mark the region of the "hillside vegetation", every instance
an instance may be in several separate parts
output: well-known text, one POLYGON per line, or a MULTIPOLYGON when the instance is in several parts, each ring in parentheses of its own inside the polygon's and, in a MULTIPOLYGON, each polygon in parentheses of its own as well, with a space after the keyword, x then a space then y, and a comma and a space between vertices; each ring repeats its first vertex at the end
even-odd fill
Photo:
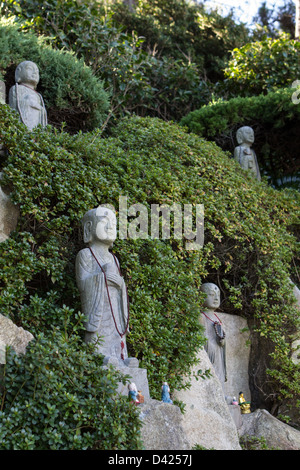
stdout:
MULTIPOLYGON (((19 205, 21 213, 17 230, 1 246, 1 312, 34 334, 36 339, 31 348, 36 359, 39 348, 50 348, 47 356, 55 358, 51 352, 54 334, 58 353, 68 361, 83 348, 83 361, 91 361, 84 354, 81 331, 82 323, 79 295, 75 280, 74 265, 76 253, 83 247, 80 220, 85 211, 102 203, 111 203, 118 210, 120 196, 128 196, 128 204, 143 203, 150 210, 151 203, 205 204, 205 244, 200 251, 186 251, 185 240, 152 240, 150 235, 142 239, 117 240, 113 249, 120 260, 128 288, 130 301, 131 329, 128 339, 129 352, 139 358, 141 367, 147 367, 151 396, 160 398, 160 383, 167 379, 172 389, 182 387, 182 375, 187 373, 203 340, 198 318, 204 296, 198 291, 202 281, 208 279, 220 285, 223 299, 222 309, 229 312, 257 317, 259 332, 274 342, 274 354, 270 364, 274 376, 273 385, 277 398, 298 393, 297 368, 289 360, 289 340, 298 319, 292 304, 289 277, 297 247, 292 228, 297 221, 297 202, 287 193, 278 193, 264 183, 255 182, 242 171, 236 163, 214 144, 187 133, 177 125, 150 118, 133 117, 120 123, 111 137, 103 138, 96 132, 72 135, 50 129, 38 129, 29 134, 8 106, 1 106, 1 139, 8 152, 3 168, 4 182, 13 186, 12 200, 19 205)), ((11 359, 7 366, 8 388, 2 403, 2 419, 16 407, 22 410, 20 420, 28 425, 29 413, 23 402, 39 400, 35 391, 51 370, 53 381, 61 381, 51 360, 34 369, 17 392, 17 386, 22 380, 22 359, 11 359)), ((60 403, 50 394, 49 399, 60 420, 60 403)), ((58 420, 50 420, 51 432, 57 432, 58 420)), ((78 427, 85 429, 85 421, 78 415, 78 427)), ((52 409, 43 408, 44 423, 52 409)), ((85 393, 78 380, 79 398, 85 393)), ((2 446, 8 446, 9 436, 2 439, 2 446)), ((67 412, 66 425, 71 426, 67 412)), ((96 380, 90 387, 99 386, 96 380)))
MULTIPOLYGON (((2 12, 9 16, 0 24, 0 70, 8 89, 12 85, 15 66, 23 59, 36 60, 42 77, 39 86, 49 112, 49 126, 29 132, 8 105, 0 105, 0 141, 6 151, 0 162, 3 186, 11 188, 11 200, 21 208, 17 228, 0 247, 0 312, 35 335, 25 356, 16 356, 12 350, 8 351, 0 403, 0 449, 141 449, 140 422, 136 407, 116 393, 118 381, 125 380, 118 371, 101 369, 102 360, 83 340, 83 319, 74 268, 76 254, 84 247, 80 221, 86 211, 101 204, 112 204, 120 215, 120 197, 127 197, 127 205, 142 204, 148 215, 148 232, 137 238, 117 239, 112 249, 119 259, 128 290, 130 306, 130 331, 127 342, 130 355, 138 358, 142 367, 147 369, 151 397, 160 399, 161 382, 168 381, 171 390, 183 388, 183 377, 188 374, 205 339, 198 320, 204 299, 199 287, 206 280, 220 285, 223 312, 247 317, 252 337, 267 342, 266 368, 260 390, 261 403, 270 411, 291 399, 294 407, 300 399, 299 367, 291 359, 294 336, 299 326, 298 312, 294 305, 291 281, 299 282, 299 192, 292 189, 275 190, 265 177, 260 183, 253 179, 233 160, 223 144, 233 133, 242 118, 249 123, 256 117, 262 135, 265 123, 270 119, 270 136, 278 127, 282 143, 288 119, 294 120, 297 128, 299 106, 290 105, 290 90, 269 90, 258 96, 236 97, 217 71, 219 64, 228 65, 231 47, 242 47, 245 28, 236 27, 231 17, 223 20, 216 13, 199 15, 199 10, 180 0, 169 0, 165 9, 160 1, 138 2, 136 13, 126 10, 121 21, 124 5, 114 8, 98 2, 49 0, 42 9, 39 0, 26 1, 2 1, 2 12), (197 204, 204 204, 204 246, 198 250, 187 250, 185 239, 174 236, 172 217, 170 238, 151 238, 151 204, 192 205, 194 212, 197 204), (180 56, 178 46, 187 47, 188 35, 195 38, 202 32, 201 40, 180 56), (183 13, 178 31, 171 20, 177 6, 183 13), (183 27, 189 33, 179 43, 176 39, 183 27), (202 58, 196 59, 201 44, 207 44, 202 58), (148 28, 147 38, 138 37, 144 25, 148 28), (154 54, 155 37, 160 41, 159 53, 154 54), (212 49, 217 41, 219 47, 214 62, 212 49), (223 24, 228 26, 228 38, 221 34, 223 24), (268 108, 264 103, 277 102, 276 108, 268 108)), ((137 213, 127 218, 139 229, 137 213)), ((266 165, 266 174, 273 183, 270 167, 266 165)), ((287 153, 282 152, 277 159, 283 161, 287 153)), ((255 375, 260 365, 256 364, 251 372, 255 375)), ((263 144, 257 158, 264 158, 263 154, 263 144)), ((199 378, 206 372, 199 370, 199 378)))

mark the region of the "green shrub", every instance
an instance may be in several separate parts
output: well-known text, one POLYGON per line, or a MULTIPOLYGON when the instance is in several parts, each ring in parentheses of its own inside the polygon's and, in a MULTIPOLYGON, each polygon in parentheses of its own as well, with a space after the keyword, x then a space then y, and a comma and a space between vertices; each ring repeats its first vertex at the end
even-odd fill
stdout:
POLYGON ((105 371, 101 368, 102 360, 100 356, 96 356, 90 348, 84 345, 78 346, 78 339, 74 333, 68 336, 55 329, 46 337, 42 333, 29 343, 25 357, 16 355, 12 350, 8 350, 4 381, 5 385, 0 407, 0 450, 79 450, 92 449, 96 450, 119 449, 141 449, 140 432, 141 423, 135 406, 128 402, 127 397, 118 396, 116 392, 118 381, 123 380, 121 375, 112 370, 105 371))
POLYGON ((125 2, 114 2, 113 10, 114 14, 113 19, 120 24, 124 25, 127 31, 135 31, 146 39, 142 47, 155 51, 158 57, 171 58, 175 60, 185 60, 187 65, 192 62, 197 65, 202 79, 206 77, 213 82, 224 79, 223 70, 229 57, 229 51, 240 46, 249 40, 249 32, 244 24, 238 24, 234 21, 232 13, 221 16, 216 10, 208 11, 204 4, 182 0, 139 0, 135 5, 135 9, 129 9, 125 2))
POLYGON ((145 204, 149 212, 151 204, 203 203, 205 210, 205 243, 201 251, 186 251, 185 240, 152 240, 149 233, 145 239, 117 239, 114 248, 125 276, 130 298, 130 333, 128 337, 129 352, 140 360, 140 365, 148 370, 151 397, 160 398, 161 381, 167 380, 172 390, 183 387, 183 376, 188 373, 204 341, 198 319, 204 297, 198 290, 204 279, 221 284, 224 301, 222 307, 226 312, 256 317, 261 333, 274 344, 274 357, 270 358, 272 396, 276 400, 284 393, 298 395, 300 385, 290 377, 297 377, 297 368, 290 360, 290 333, 295 327, 297 316, 292 305, 290 278, 297 248, 291 227, 297 226, 299 202, 288 192, 279 193, 265 184, 253 181, 218 147, 173 124, 150 118, 133 118, 122 121, 115 130, 114 136, 105 139, 97 132, 71 136, 66 132, 35 130, 29 134, 7 106, 1 106, 0 137, 8 152, 2 170, 5 182, 13 185, 12 200, 19 205, 21 213, 18 228, 1 246, 0 266, 1 312, 36 335, 42 332, 47 336, 49 325, 62 331, 66 329, 70 333, 78 321, 75 312, 80 312, 80 300, 75 281, 74 264, 76 254, 83 246, 80 221, 85 211, 102 203, 111 203, 118 209, 120 195, 128 197, 128 206, 137 202, 145 204))
POLYGON ((228 56, 228 50, 241 44, 246 34, 243 26, 235 24, 231 17, 223 18, 216 13, 207 14, 198 6, 192 6, 184 0, 172 0, 168 2, 139 2, 138 11, 132 15, 125 6, 114 2, 112 6, 102 2, 50 0, 46 3, 40 0, 22 1, 9 0, 2 3, 2 11, 9 17, 15 14, 25 30, 33 31, 37 34, 49 36, 52 47, 72 51, 85 62, 104 83, 105 88, 111 97, 110 112, 106 122, 114 122, 118 118, 133 112, 142 116, 154 116, 167 120, 178 120, 192 109, 196 109, 209 101, 213 85, 206 79, 208 73, 216 79, 223 77, 223 69, 228 56))
POLYGON ((290 39, 289 35, 283 33, 279 38, 274 39, 266 37, 261 41, 254 42, 243 45, 242 47, 233 49, 231 58, 225 70, 225 90, 229 91, 235 96, 246 96, 257 95, 261 93, 265 93, 290 86, 295 80, 299 79, 300 71, 300 62, 299 58, 300 46, 298 41, 290 39))
POLYGON ((295 89, 287 88, 268 93, 266 96, 262 95, 242 98, 233 98, 227 101, 217 101, 190 113, 181 120, 181 125, 186 126, 188 130, 198 135, 215 141, 219 146, 233 155, 234 148, 237 144, 235 135, 238 128, 245 125, 253 127, 255 134, 255 140, 253 147, 256 152, 262 175, 266 175, 271 183, 276 187, 284 185, 299 187, 299 179, 298 150, 300 143, 299 138, 300 116, 300 105, 291 99, 295 89))
POLYGON ((40 82, 37 89, 43 96, 47 110, 49 123, 59 127, 66 122, 66 128, 73 132, 80 130, 86 131, 102 125, 107 115, 109 103, 108 95, 103 88, 103 84, 93 74, 91 69, 69 52, 54 50, 50 45, 46 45, 45 39, 39 38, 28 32, 22 32, 21 28, 9 21, 2 19, 0 23, 0 72, 6 84, 7 96, 10 87, 15 83, 14 74, 16 66, 23 60, 31 60, 37 63, 40 71, 40 82))

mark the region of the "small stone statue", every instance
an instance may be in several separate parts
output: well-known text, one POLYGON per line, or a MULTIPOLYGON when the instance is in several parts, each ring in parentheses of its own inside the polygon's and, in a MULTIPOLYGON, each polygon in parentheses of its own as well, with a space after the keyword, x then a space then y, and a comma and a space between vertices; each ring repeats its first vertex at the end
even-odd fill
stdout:
POLYGON ((204 303, 204 310, 200 317, 200 323, 205 327, 205 335, 207 339, 205 346, 205 349, 224 390, 224 384, 227 380, 226 361, 226 346, 225 333, 222 327, 222 324, 218 316, 215 311, 220 305, 220 290, 214 283, 206 283, 201 286, 200 290, 206 294, 206 299, 204 303))
POLYGON ((136 384, 132 382, 128 386, 128 391, 129 389, 128 396, 129 400, 134 403, 139 404, 140 402, 138 398, 138 393, 137 389, 136 384))
POLYGON ((164 403, 168 403, 173 404, 173 402, 170 397, 170 389, 167 382, 163 382, 163 384, 161 388, 162 392, 161 394, 161 398, 164 403))
POLYGON ((243 395, 243 394, 242 390, 239 394, 239 403, 241 410, 241 414, 246 414, 251 413, 250 407, 250 403, 246 401, 243 395))
POLYGON ((245 126, 238 129, 236 136, 239 146, 235 147, 234 152, 234 158, 240 165, 244 169, 250 172, 256 179, 261 180, 260 173, 255 152, 250 148, 254 141, 254 132, 252 128, 247 126, 245 126))
POLYGON ((85 342, 97 342, 97 353, 104 355, 104 364, 111 363, 118 366, 136 367, 138 360, 134 358, 128 358, 126 343, 126 336, 129 330, 129 311, 127 291, 124 280, 121 274, 118 260, 110 249, 116 238, 116 215, 111 209, 100 206, 96 209, 89 210, 84 216, 82 221, 84 236, 84 241, 88 246, 79 252, 76 259, 76 273, 77 283, 81 296, 82 310, 86 317, 86 323, 85 342))
POLYGON ((9 90, 9 105, 18 112, 21 120, 28 128, 30 130, 39 125, 45 127, 47 124, 47 115, 43 99, 41 95, 35 90, 39 81, 39 71, 37 66, 34 62, 28 61, 24 61, 17 66, 15 73, 15 78, 16 84, 9 90))

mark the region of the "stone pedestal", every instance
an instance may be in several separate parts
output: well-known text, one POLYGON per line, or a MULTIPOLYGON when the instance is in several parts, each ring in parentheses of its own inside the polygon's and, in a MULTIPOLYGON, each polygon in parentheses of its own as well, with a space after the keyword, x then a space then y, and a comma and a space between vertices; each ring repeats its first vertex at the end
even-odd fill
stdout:
POLYGON ((126 386, 120 383, 118 389, 118 393, 128 396, 128 384, 132 382, 136 383, 137 390, 142 392, 142 394, 146 399, 150 399, 149 386, 147 376, 147 370, 145 369, 139 368, 139 361, 135 358, 130 358, 129 360, 125 360, 123 364, 115 358, 110 358, 108 362, 103 366, 106 367, 111 364, 123 374, 131 377, 128 380, 126 386), (129 366, 126 365, 128 362, 129 366))

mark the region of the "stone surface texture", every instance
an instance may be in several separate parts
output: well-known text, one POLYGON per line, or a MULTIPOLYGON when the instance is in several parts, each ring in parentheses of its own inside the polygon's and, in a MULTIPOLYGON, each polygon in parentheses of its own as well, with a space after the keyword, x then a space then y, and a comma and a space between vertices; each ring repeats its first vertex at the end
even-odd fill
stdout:
POLYGON ((29 342, 34 339, 33 335, 29 332, 25 330, 21 327, 16 326, 11 320, 4 316, 0 314, 0 342, 8 346, 12 347, 17 354, 23 354, 26 352, 26 348, 29 342))
POLYGON ((143 396, 147 399, 150 398, 149 387, 147 375, 147 370, 139 367, 139 363, 136 359, 136 366, 127 367, 126 365, 121 366, 119 361, 109 361, 109 364, 111 364, 123 374, 131 377, 130 378, 125 385, 120 382, 118 388, 118 392, 122 395, 128 395, 128 384, 132 382, 136 385, 138 391, 141 391, 143 396))
POLYGON ((259 409, 250 414, 243 415, 242 419, 243 423, 239 431, 239 436, 247 436, 259 438, 264 438, 269 449, 286 450, 300 450, 300 431, 280 421, 274 417, 267 411, 263 409, 259 409))
MULTIPOLYGON (((9 236, 12 231, 16 229, 19 213, 19 209, 12 203, 8 194, 5 193, 0 185, 0 242, 5 241, 9 236)), ((1 179, 1 172, 0 174, 0 181, 1 179)))
POLYGON ((142 425, 141 434, 145 450, 190 450, 190 444, 187 438, 182 424, 183 422, 183 416, 178 406, 151 399, 147 399, 143 404, 137 405, 140 412, 140 418, 143 424, 142 425))
POLYGON ((250 334, 246 320, 240 316, 223 313, 218 313, 218 316, 222 322, 223 327, 226 334, 226 352, 227 374, 227 380, 224 386, 225 395, 230 397, 234 396, 238 399, 239 392, 243 391, 245 399, 250 402, 251 396, 249 386, 249 376, 248 371, 250 352, 250 334))
POLYGON ((192 369, 194 374, 191 379, 191 385, 188 390, 174 391, 172 397, 185 403, 185 412, 182 419, 182 425, 187 439, 191 448, 198 444, 205 449, 224 450, 240 450, 239 438, 236 426, 224 396, 222 386, 215 373, 212 367, 206 352, 203 350, 199 350, 197 358, 199 364, 192 369), (204 379, 200 377, 196 378, 199 368, 203 372, 209 368, 212 376, 204 379))

